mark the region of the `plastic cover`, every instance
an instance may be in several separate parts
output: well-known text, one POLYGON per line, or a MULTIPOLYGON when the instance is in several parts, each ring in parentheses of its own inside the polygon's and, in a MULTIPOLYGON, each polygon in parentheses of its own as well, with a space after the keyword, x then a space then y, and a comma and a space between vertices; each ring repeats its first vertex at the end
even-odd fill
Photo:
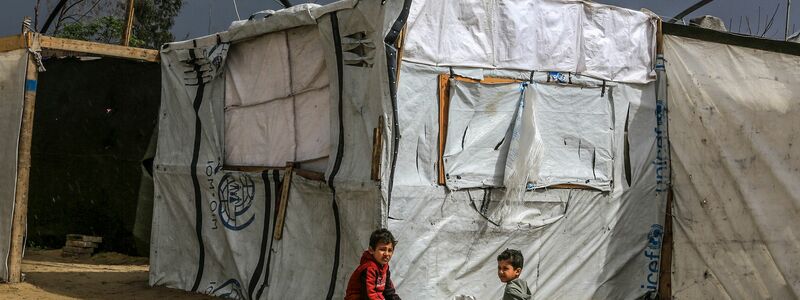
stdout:
POLYGON ((672 297, 683 299, 722 298, 735 299, 793 299, 800 295, 800 186, 800 86, 800 57, 674 36, 665 35, 665 56, 667 63, 670 130, 674 173, 674 256, 672 274, 672 297))
POLYGON ((576 72, 612 81, 635 83, 646 83, 654 80, 653 66, 655 55, 656 18, 644 13, 617 7, 584 1, 556 0, 507 0, 497 1, 475 0, 414 0, 411 10, 404 58, 410 61, 440 66, 454 66, 526 70, 576 72))
MULTIPOLYGON (((26 49, 0 52, 0 96, 0 140, 4 141, 0 146, 0 170, 4 170, 0 174, 0 280, 8 280, 8 274, 7 261, 9 252, 17 176, 18 143, 22 119, 26 68, 28 53, 26 49)), ((32 87, 35 88, 35 80, 32 87)))

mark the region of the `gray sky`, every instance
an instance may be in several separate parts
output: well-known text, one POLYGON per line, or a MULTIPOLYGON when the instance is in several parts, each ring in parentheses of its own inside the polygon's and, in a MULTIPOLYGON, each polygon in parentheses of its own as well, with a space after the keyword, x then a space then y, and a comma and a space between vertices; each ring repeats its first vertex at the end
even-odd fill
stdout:
MULTIPOLYGON (((765 25, 777 6, 780 5, 779 9, 772 26, 766 36, 779 39, 783 39, 786 0, 716 0, 694 13, 689 17, 708 14, 722 18, 732 31, 748 32, 747 19, 753 33, 759 28, 763 31, 765 25), (759 21, 759 6, 761 12, 759 21)), ((186 0, 181 12, 176 18, 172 31, 177 40, 192 38, 227 29, 228 25, 237 18, 232 0, 186 0)), ((3 0, 3 7, 0 11, 0 37, 20 33, 20 23, 25 15, 32 16, 35 0, 3 0)), ((688 7, 697 2, 697 0, 597 0, 597 2, 615 5, 634 9, 647 8, 664 17, 671 17, 688 7)), ((266 9, 276 9, 280 7, 275 0, 236 0, 241 18, 246 18, 253 12, 266 9)), ((792 9, 792 24, 800 24, 800 0, 795 0, 792 9)), ((310 1, 322 4, 334 2, 331 0, 310 1)), ((40 15, 40 24, 44 22, 46 15, 40 15)), ((295 4, 301 3, 307 0, 291 0, 295 4)), ((799 25, 794 30, 800 30, 799 25)))

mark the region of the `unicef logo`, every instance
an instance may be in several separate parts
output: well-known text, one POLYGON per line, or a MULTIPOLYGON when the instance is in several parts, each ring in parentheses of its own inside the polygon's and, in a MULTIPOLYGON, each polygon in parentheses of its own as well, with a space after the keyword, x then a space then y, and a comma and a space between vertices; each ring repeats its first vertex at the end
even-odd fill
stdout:
POLYGON ((245 228, 253 222, 255 215, 251 212, 249 213, 253 200, 255 192, 255 186, 252 180, 247 176, 243 174, 236 175, 229 173, 223 176, 218 187, 219 205, 217 211, 223 225, 228 229, 237 231, 245 228))
POLYGON ((663 228, 664 227, 659 224, 653 224, 649 233, 648 234, 648 248, 653 249, 659 249, 661 248, 663 233, 663 228))

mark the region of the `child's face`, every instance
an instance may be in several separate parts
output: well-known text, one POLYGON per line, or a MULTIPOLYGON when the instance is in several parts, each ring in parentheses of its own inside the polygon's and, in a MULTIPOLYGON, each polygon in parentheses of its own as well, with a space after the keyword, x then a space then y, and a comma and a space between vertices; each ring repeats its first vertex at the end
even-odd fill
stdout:
POLYGON ((391 259, 392 255, 393 255, 394 247, 393 243, 386 243, 378 242, 375 248, 370 247, 368 250, 370 254, 372 254, 375 260, 381 264, 388 264, 391 259))
POLYGON ((515 279, 519 277, 522 269, 517 267, 516 269, 512 266, 508 260, 502 260, 498 262, 498 276, 502 283, 506 283, 515 279))

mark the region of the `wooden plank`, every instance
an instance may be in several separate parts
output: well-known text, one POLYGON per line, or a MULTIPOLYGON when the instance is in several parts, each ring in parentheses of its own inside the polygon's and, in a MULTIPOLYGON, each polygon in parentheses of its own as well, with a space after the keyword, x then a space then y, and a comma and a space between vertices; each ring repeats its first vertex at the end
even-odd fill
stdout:
POLYGON ((124 29, 122 38, 121 43, 122 46, 128 46, 132 35, 132 30, 134 18, 134 0, 128 0, 127 5, 125 23, 126 24, 124 29))
POLYGON ((296 168, 293 169, 294 174, 310 180, 325 182, 325 178, 323 173, 307 170, 296 168))
POLYGON ((380 181, 381 162, 383 146, 382 144, 383 138, 383 130, 384 124, 383 117, 380 115, 377 127, 373 129, 373 143, 372 156, 371 175, 371 179, 376 181, 380 181))
POLYGON ((583 185, 575 184, 559 184, 547 187, 547 189, 573 189, 592 190, 596 190, 598 189, 592 187, 583 185))
POLYGON ((671 271, 673 255, 673 217, 672 212, 673 194, 671 186, 667 193, 666 213, 664 225, 664 234, 662 242, 661 259, 659 269, 659 278, 658 291, 659 299, 672 299, 671 288, 671 271))
POLYGON ((260 172, 274 170, 281 170, 285 169, 285 167, 281 167, 261 166, 244 166, 228 165, 224 165, 223 170, 233 171, 246 172, 260 172))
POLYGON ((66 241, 65 245, 70 247, 89 248, 97 248, 98 244, 93 242, 76 240, 69 240, 67 241, 66 241))
POLYGON ((439 112, 439 136, 437 164, 438 168, 438 185, 445 185, 445 177, 443 157, 446 141, 447 127, 449 119, 449 74, 440 74, 438 78, 439 112))
POLYGON ((282 232, 285 219, 286 208, 288 201, 289 191, 291 183, 293 170, 293 165, 289 164, 286 169, 284 173, 283 183, 281 189, 281 195, 278 210, 278 214, 276 220, 275 229, 273 238, 276 240, 280 240, 282 237, 282 232))
POLYGON ((159 62, 159 53, 157 50, 129 47, 76 40, 67 39, 44 36, 40 36, 40 44, 42 48, 70 51, 78 52, 103 56, 155 62, 159 62))
POLYGON ((26 48, 26 44, 23 35, 14 35, 12 36, 0 37, 0 52, 4 52, 14 50, 22 49, 26 48))
MULTIPOLYGON (((27 219, 29 184, 29 180, 31 160, 31 150, 33 123, 36 95, 36 88, 38 76, 37 67, 33 57, 29 52, 26 73, 26 79, 22 117, 18 148, 16 190, 14 204, 14 208, 12 220, 11 239, 8 261, 8 283, 20 283, 22 279, 21 272, 21 267, 24 248, 25 233, 27 225, 27 219)), ((28 30, 26 27, 23 31, 23 35, 28 37, 25 44, 30 45, 32 35, 28 34, 28 30)))
POLYGON ((659 18, 657 22, 657 31, 656 35, 657 39, 656 52, 658 54, 663 54, 663 48, 664 42, 663 37, 662 20, 659 18))

